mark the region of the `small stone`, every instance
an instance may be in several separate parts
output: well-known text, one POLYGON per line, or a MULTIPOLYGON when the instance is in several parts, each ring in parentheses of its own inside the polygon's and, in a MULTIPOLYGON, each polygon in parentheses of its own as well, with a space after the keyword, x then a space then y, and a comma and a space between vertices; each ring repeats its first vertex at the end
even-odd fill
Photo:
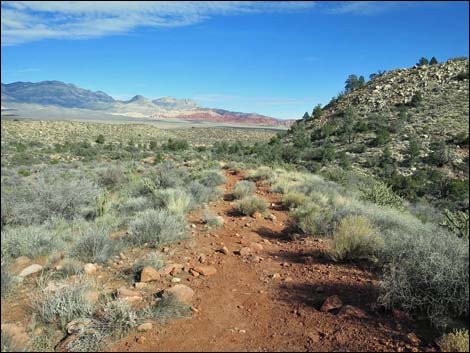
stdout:
POLYGON ((163 253, 167 253, 171 250, 167 247, 163 247, 162 250, 163 253))
POLYGON ((142 282, 138 282, 134 284, 134 287, 137 289, 143 289, 147 287, 147 283, 142 282))
POLYGON ((200 275, 199 273, 192 269, 190 269, 189 273, 193 276, 195 277, 199 277, 200 275))
POLYGON ((241 256, 247 256, 251 254, 251 249, 248 247, 244 247, 239 250, 240 257, 241 256))
POLYGON ((257 243, 251 243, 250 245, 250 249, 255 252, 258 252, 263 250, 263 246, 261 244, 257 243))
POLYGON ((251 217, 255 219, 260 219, 262 218, 262 214, 259 212, 254 212, 252 216, 251 217))
POLYGON ((135 291, 132 290, 125 287, 120 287, 117 291, 117 297, 127 301, 137 301, 142 300, 141 294, 139 292, 135 291))
POLYGON ((328 297, 323 304, 320 309, 320 311, 325 312, 327 312, 336 309, 340 309, 342 306, 343 305, 341 300, 338 295, 334 295, 329 297, 328 297))
POLYGON ((90 275, 96 273, 97 270, 96 265, 95 265, 91 263, 88 263, 84 265, 83 269, 85 273, 90 275))
POLYGON ((211 266, 197 266, 193 268, 193 270, 204 276, 209 276, 213 275, 217 273, 217 269, 215 267, 211 266))
POLYGON ((261 257, 255 255, 251 255, 248 259, 249 261, 257 263, 261 261, 261 257))
POLYGON ((199 262, 201 263, 205 263, 207 258, 206 255, 202 254, 201 254, 198 259, 199 262))
POLYGON ((242 334, 246 334, 246 330, 242 330, 244 329, 238 331, 240 332, 238 333, 242 334))
POLYGON ((173 283, 177 283, 181 282, 181 279, 177 277, 173 277, 175 278, 172 278, 171 282, 173 283))
POLYGON ((274 273, 272 276, 273 279, 280 279, 281 277, 282 276, 278 273, 274 273))
POLYGON ((219 251, 225 255, 229 255, 229 251, 227 247, 224 246, 224 247, 219 251))
POLYGON ((293 278, 289 276, 290 277, 286 277, 284 280, 284 282, 292 282, 293 280, 293 278))
POLYGON ((191 301, 194 295, 194 291, 192 289, 185 285, 181 284, 177 284, 177 285, 165 290, 163 294, 163 296, 174 296, 176 299, 185 304, 190 304, 191 301))
POLYGON ((40 265, 38 264, 35 264, 31 265, 22 270, 19 275, 21 277, 26 277, 30 275, 34 274, 42 270, 44 268, 40 265))
POLYGON ((321 337, 319 333, 316 331, 314 332, 310 332, 307 336, 312 343, 316 343, 320 341, 321 337))
POLYGON ((68 334, 79 334, 83 332, 89 327, 91 326, 93 322, 91 319, 87 318, 80 318, 73 320, 66 325, 66 330, 68 334))
POLYGON ((410 333, 406 335, 407 340, 412 344, 417 345, 421 343, 421 341, 417 336, 415 333, 410 333))
POLYGON ((140 275, 140 281, 143 282, 149 282, 156 281, 160 279, 160 273, 152 267, 147 266, 143 268, 140 275))
POLYGON ((142 324, 137 327, 137 331, 141 332, 145 332, 153 329, 153 324, 151 323, 144 323, 142 324))
POLYGON ((127 255, 126 257, 122 252, 119 254, 119 256, 122 260, 126 260, 127 259, 127 255))
POLYGON ((361 319, 364 319, 368 317, 366 313, 362 310, 356 307, 350 305, 346 305, 342 307, 338 313, 338 316, 345 317, 361 319))
POLYGON ((143 336, 138 336, 140 337, 137 337, 136 341, 138 342, 136 343, 143 344, 146 342, 146 338, 143 336))

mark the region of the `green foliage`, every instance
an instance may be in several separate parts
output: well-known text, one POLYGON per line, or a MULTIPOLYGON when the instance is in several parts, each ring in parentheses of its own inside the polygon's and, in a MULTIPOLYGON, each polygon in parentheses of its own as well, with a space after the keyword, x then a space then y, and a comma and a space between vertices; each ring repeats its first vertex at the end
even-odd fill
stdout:
POLYGON ((320 104, 319 104, 315 106, 312 112, 312 116, 311 114, 312 119, 318 120, 322 117, 323 113, 323 111, 320 104))
POLYGON ((178 301, 174 296, 164 296, 157 304, 146 307, 139 312, 139 317, 153 320, 161 324, 166 323, 169 319, 173 318, 184 317, 191 317, 191 307, 178 301))
POLYGON ((141 246, 147 243, 149 246, 156 247, 163 245, 180 241, 186 238, 186 224, 185 217, 181 214, 171 213, 165 210, 146 210, 136 215, 136 218, 129 224, 129 242, 135 246, 141 246))
POLYGON ((306 195, 300 192, 294 191, 290 191, 283 195, 282 200, 282 204, 288 209, 292 209, 306 204, 308 199, 306 195))
POLYGON ((189 148, 189 144, 186 140, 180 139, 175 139, 169 138, 167 144, 163 145, 163 148, 170 151, 183 151, 188 149, 189 148))
POLYGON ((445 335, 437 342, 443 353, 444 352, 469 352, 469 335, 468 330, 464 329, 459 330, 455 330, 452 332, 445 335))
POLYGON ((101 134, 96 138, 95 142, 102 145, 105 143, 105 139, 103 135, 101 134))
POLYGON ((407 149, 408 161, 409 165, 412 166, 415 164, 418 159, 420 155, 421 147, 418 140, 417 139, 412 137, 411 139, 410 137, 409 144, 407 149))
POLYGON ((439 224, 449 229, 452 233, 456 234, 460 238, 469 238, 469 214, 461 211, 452 212, 445 208, 444 213, 445 219, 439 224))
POLYGON ((422 66, 427 65, 429 64, 429 60, 427 58, 423 57, 422 56, 416 65, 418 66, 422 66))
POLYGON ((161 208, 166 210, 171 213, 176 214, 185 214, 189 209, 192 203, 191 195, 187 193, 184 189, 172 188, 167 188, 169 189, 160 190, 153 192, 153 201, 156 208, 161 208))
POLYGON ((204 185, 208 187, 213 188, 220 185, 225 184, 226 180, 225 176, 219 171, 210 170, 208 171, 204 171, 200 179, 200 182, 204 185))
POLYGON ((449 161, 449 153, 446 144, 444 140, 433 140, 430 147, 432 151, 430 155, 430 161, 436 165, 440 167, 441 167, 448 163, 449 161))
POLYGON ((361 199, 372 202, 380 206, 389 206, 399 210, 405 211, 404 202, 402 198, 395 193, 390 186, 385 183, 380 181, 374 180, 371 185, 369 184, 363 184, 360 188, 361 195, 361 199))
POLYGON ((208 213, 210 212, 206 209, 205 208, 202 218, 203 222, 210 228, 219 228, 223 226, 224 224, 224 219, 220 216, 214 214, 208 213))
POLYGON ((266 211, 267 207, 266 201, 263 199, 258 198, 254 196, 248 196, 238 201, 236 205, 236 208, 239 213, 243 215, 252 215, 256 212, 262 212, 266 211))
POLYGON ((302 118, 304 120, 308 120, 310 117, 311 116, 307 113, 309 112, 305 112, 302 118))
POLYGON ((421 92, 417 91, 412 97, 409 103, 410 106, 415 108, 419 106, 422 102, 423 101, 423 97, 421 93, 421 92))
POLYGON ((365 84, 365 80, 363 76, 360 76, 358 79, 357 75, 353 74, 350 74, 345 82, 345 92, 347 93, 351 92, 356 89, 363 87, 365 84))
POLYGON ((241 199, 254 193, 256 189, 256 184, 253 182, 245 180, 243 180, 236 183, 233 190, 233 194, 236 199, 241 199))
POLYGON ((363 216, 350 216, 342 219, 339 225, 335 230, 333 235, 331 248, 328 254, 336 261, 361 260, 375 260, 380 248, 383 244, 382 240, 376 233, 368 219, 363 216))
POLYGON ((341 167, 345 170, 351 170, 351 162, 346 152, 343 151, 340 155, 339 158, 339 163, 341 167))
POLYGON ((124 245, 122 241, 118 239, 113 239, 109 237, 110 229, 106 227, 100 227, 93 227, 87 230, 85 234, 80 237, 73 246, 70 251, 70 256, 85 263, 104 263, 113 256, 119 253, 123 249, 124 245))
POLYGON ((7 296, 11 293, 14 288, 16 281, 9 271, 9 267, 4 260, 2 255, 1 270, 1 298, 3 298, 7 296))
POLYGON ((434 65, 438 64, 438 63, 437 59, 433 56, 429 62, 429 65, 434 65))

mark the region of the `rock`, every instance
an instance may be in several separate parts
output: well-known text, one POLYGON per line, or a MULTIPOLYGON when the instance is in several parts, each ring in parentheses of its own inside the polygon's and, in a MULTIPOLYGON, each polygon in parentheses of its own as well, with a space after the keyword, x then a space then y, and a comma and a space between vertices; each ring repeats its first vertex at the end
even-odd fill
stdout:
POLYGON ((224 246, 220 251, 222 253, 226 255, 229 255, 230 253, 227 247, 224 246))
POLYGON ((42 271, 43 267, 41 265, 37 264, 32 264, 34 265, 31 265, 22 270, 19 275, 21 277, 26 277, 33 274, 38 273, 36 272, 42 271))
POLYGON ((319 311, 326 312, 336 309, 340 309, 343 305, 342 301, 341 300, 338 295, 335 295, 328 297, 324 302, 319 311))
POLYGON ((143 344, 146 342, 146 338, 143 336, 138 336, 140 337, 137 337, 136 341, 138 342, 136 343, 143 344))
POLYGON ((87 318, 79 318, 74 320, 73 320, 66 325, 66 330, 68 334, 81 334, 83 333, 92 326, 93 322, 91 319, 87 318))
POLYGON ((147 157, 141 160, 142 163, 147 164, 155 164, 156 158, 157 157, 151 156, 149 157, 147 157))
POLYGON ((140 282, 144 282, 145 283, 159 280, 160 278, 160 273, 152 267, 146 266, 142 269, 140 276, 140 282))
POLYGON ((134 284, 134 287, 137 289, 143 289, 147 287, 147 283, 142 282, 138 282, 134 284))
POLYGON ((184 266, 180 264, 169 264, 158 271, 163 275, 174 275, 181 272, 184 266))
POLYGON ((90 275, 96 273, 97 269, 96 265, 95 265, 91 263, 86 263, 88 264, 85 264, 83 269, 85 273, 90 275))
POLYGON ((206 259, 206 255, 202 254, 201 254, 198 259, 199 262, 201 263, 205 263, 207 258, 206 259))
POLYGON ((290 277, 286 277, 284 280, 284 282, 292 282, 293 280, 293 278, 289 276, 290 277))
POLYGON ((272 221, 275 221, 277 218, 275 215, 271 214, 269 214, 266 218, 272 221))
POLYGON ((173 283, 177 283, 181 282, 181 279, 177 277, 173 277, 175 278, 172 278, 171 282, 173 283))
POLYGON ((258 252, 263 250, 263 246, 261 244, 257 243, 251 243, 250 245, 250 249, 255 252, 258 252))
POLYGON ((23 268, 28 265, 31 261, 28 257, 24 256, 20 256, 14 260, 14 266, 17 267, 23 267, 23 268))
POLYGON ((249 261, 258 263, 259 262, 261 261, 261 257, 255 255, 251 255, 248 259, 249 261))
POLYGON ((179 301, 185 304, 190 304, 192 299, 194 295, 194 291, 192 289, 185 285, 181 284, 177 284, 172 287, 165 290, 164 289, 163 295, 164 297, 169 296, 173 296, 179 301))
POLYGON ((125 287, 120 287, 117 291, 117 297, 124 300, 129 301, 137 301, 142 300, 142 297, 140 293, 136 291, 134 291, 125 287))
POLYGON ((72 343, 80 337, 80 335, 78 334, 73 334, 66 337, 62 340, 54 347, 54 351, 59 352, 68 352, 69 350, 70 344, 72 343))
POLYGON ((273 279, 280 279, 281 277, 282 276, 278 273, 274 273, 272 276, 273 279))
POLYGON ((217 269, 215 267, 211 266, 197 266, 193 268, 194 271, 204 276, 211 276, 217 273, 217 269))
POLYGON ((414 345, 417 345, 421 343, 421 341, 417 336, 414 332, 407 334, 406 337, 409 342, 414 345))
POLYGON ((190 269, 189 273, 193 276, 195 277, 199 277, 200 275, 199 273, 192 269, 190 269))
POLYGON ((141 332, 145 332, 153 329, 153 324, 151 323, 145 323, 143 324, 142 324, 137 327, 137 331, 141 332))
POLYGON ((312 332, 309 332, 307 336, 312 343, 316 343, 320 341, 321 339, 321 338, 320 334, 316 331, 312 332))
POLYGON ((262 214, 259 212, 254 212, 251 217, 255 219, 260 219, 262 218, 262 214))
POLYGON ((362 310, 356 307, 350 305, 346 305, 342 307, 338 313, 338 316, 345 317, 360 319, 364 319, 368 317, 366 313, 362 310))
POLYGON ((248 247, 244 247, 239 250, 240 257, 241 256, 247 256, 251 254, 251 249, 248 247))

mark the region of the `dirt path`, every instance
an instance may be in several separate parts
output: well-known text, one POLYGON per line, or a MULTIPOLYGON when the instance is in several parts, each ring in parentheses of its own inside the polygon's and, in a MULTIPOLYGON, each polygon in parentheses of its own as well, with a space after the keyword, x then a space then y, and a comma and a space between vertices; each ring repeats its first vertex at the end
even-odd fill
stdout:
POLYGON ((331 263, 321 254, 327 244, 320 240, 309 239, 291 240, 286 229, 288 218, 287 212, 280 207, 279 195, 270 193, 267 186, 257 185, 257 196, 268 200, 270 218, 239 217, 233 214, 234 203, 231 198, 231 191, 236 182, 244 178, 227 170, 226 194, 223 201, 212 204, 209 209, 224 218, 225 226, 210 232, 201 231, 200 213, 191 214, 190 221, 197 226, 192 230, 196 240, 193 247, 182 250, 180 257, 190 258, 196 264, 201 253, 206 257, 205 263, 216 267, 217 272, 214 276, 196 278, 189 275, 183 282, 195 290, 195 297, 193 305, 196 309, 191 319, 174 319, 166 325, 155 327, 152 331, 130 335, 109 349, 113 351, 416 351, 431 348, 420 345, 413 333, 411 323, 402 318, 381 312, 375 306, 378 281, 374 273, 365 268, 331 263), (337 294, 345 305, 351 305, 361 310, 354 313, 338 314, 338 310, 325 313, 319 310, 326 298, 337 294), (253 254, 245 256, 234 254, 243 247, 251 247, 253 254), (228 256, 218 252, 224 245, 230 250, 228 256))

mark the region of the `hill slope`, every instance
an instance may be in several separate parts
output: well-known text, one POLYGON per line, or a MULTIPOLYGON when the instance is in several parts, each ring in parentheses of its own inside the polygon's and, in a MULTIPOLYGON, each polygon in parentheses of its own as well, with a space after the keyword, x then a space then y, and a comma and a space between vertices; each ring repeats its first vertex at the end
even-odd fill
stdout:
MULTIPOLYGON (((299 157, 299 163, 311 169, 317 169, 321 164, 338 163, 346 168, 351 164, 354 169, 385 178, 397 191, 410 198, 432 194, 437 198, 445 198, 450 193, 461 193, 468 189, 468 163, 469 101, 468 59, 450 60, 441 64, 389 71, 373 79, 360 88, 334 99, 317 114, 307 119, 297 121, 282 141, 296 149, 299 157), (438 190, 434 187, 438 184, 444 184, 457 190, 438 190)), ((468 191, 466 198, 463 194, 459 199, 465 199, 468 206, 468 191)))

